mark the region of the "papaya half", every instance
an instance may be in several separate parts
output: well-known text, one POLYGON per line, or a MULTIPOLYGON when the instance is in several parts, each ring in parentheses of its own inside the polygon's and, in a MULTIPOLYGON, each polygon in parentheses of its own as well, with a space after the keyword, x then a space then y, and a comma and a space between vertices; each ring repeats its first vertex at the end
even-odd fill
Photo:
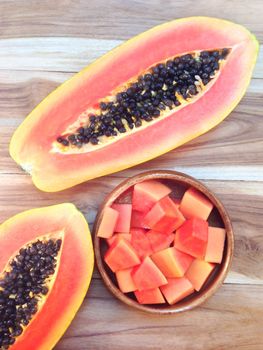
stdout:
POLYGON ((176 20, 160 25, 137 36, 111 51, 81 71, 54 91, 35 108, 15 132, 10 145, 10 153, 14 160, 32 175, 33 181, 38 188, 45 191, 59 191, 90 179, 124 169, 156 157, 206 132, 221 122, 234 108, 244 94, 249 83, 256 60, 258 49, 258 43, 254 36, 244 27, 224 20, 204 17, 193 17, 176 20))
POLYGON ((0 226, 0 349, 25 350, 48 350, 52 349, 68 327, 80 306, 85 296, 90 283, 94 262, 92 242, 87 222, 84 217, 73 204, 66 203, 44 208, 34 209, 21 213, 9 219, 0 226))

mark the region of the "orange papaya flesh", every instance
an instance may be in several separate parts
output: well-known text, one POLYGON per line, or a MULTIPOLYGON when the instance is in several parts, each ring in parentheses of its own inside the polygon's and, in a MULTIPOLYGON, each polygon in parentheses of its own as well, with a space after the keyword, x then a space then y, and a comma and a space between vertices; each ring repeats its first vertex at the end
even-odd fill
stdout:
POLYGON ((115 234, 111 237, 107 239, 107 242, 109 246, 110 246, 118 241, 122 239, 124 239, 130 242, 131 242, 131 234, 125 233, 119 233, 115 234))
POLYGON ((131 222, 131 228, 142 228, 147 229, 150 228, 146 226, 143 222, 145 215, 145 213, 138 211, 134 210, 132 211, 131 222))
POLYGON ((133 281, 131 274, 133 268, 128 268, 130 269, 127 269, 116 271, 116 277, 118 284, 119 288, 123 293, 127 293, 132 292, 136 290, 136 287, 133 281))
POLYGON ((179 277, 183 277, 185 273, 195 258, 185 253, 181 252, 173 247, 169 248, 165 249, 151 255, 151 258, 156 265, 161 271, 165 276, 167 278, 179 277))
POLYGON ((159 181, 153 180, 148 180, 135 184, 133 192, 132 203, 133 210, 139 211, 140 212, 147 213, 154 205, 157 202, 170 194, 172 190, 168 187, 159 181))
POLYGON ((119 212, 116 210, 110 207, 106 207, 104 211, 103 215, 97 234, 98 237, 104 238, 108 239, 111 238, 115 230, 119 217, 119 212))
POLYGON ((171 198, 178 209, 180 206, 181 202, 182 201, 177 198, 171 198))
POLYGON ((131 230, 131 243, 134 248, 139 256, 141 258, 151 255, 153 252, 150 242, 148 238, 148 233, 146 233, 146 230, 145 230, 141 228, 134 229, 136 228, 132 229, 131 230))
POLYGON ((207 221, 201 219, 196 217, 186 220, 182 226, 176 231, 175 240, 175 247, 180 250, 195 257, 200 258, 204 258, 206 251, 207 244, 208 238, 208 225, 207 221), (176 244, 177 240, 179 243, 178 245, 176 244))
POLYGON ((207 220, 213 208, 213 205, 204 195, 194 188, 189 188, 184 194, 180 206, 179 205, 180 210, 186 218, 191 218, 196 217, 200 218, 204 220, 207 220))
POLYGON ((165 300, 159 288, 155 288, 146 290, 139 291, 135 291, 134 293, 136 298, 140 305, 141 304, 161 304, 165 303, 165 300))
POLYGON ((60 87, 35 108, 14 134, 10 147, 10 153, 14 160, 30 173, 36 186, 45 191, 57 191, 70 187, 87 180, 121 170, 156 157, 206 132, 221 122, 233 109, 244 94, 249 83, 258 52, 258 44, 254 36, 242 26, 223 20, 205 17, 190 17, 169 22, 154 28, 128 41, 93 63, 60 87), (142 80, 138 78, 144 73, 160 77, 172 75, 172 81, 160 79, 162 86, 150 86, 145 75, 142 80), (211 68, 210 60, 201 61, 202 69, 210 65, 206 70, 209 77, 200 77, 200 58, 203 51, 203 59, 218 55, 222 58, 211 68), (121 108, 116 96, 120 91, 132 97, 133 103, 123 101, 121 108), (190 72, 184 65, 184 60, 194 60, 197 69, 190 72), (139 87, 141 97, 135 101, 134 86, 139 83, 143 85, 139 87), (179 77, 173 72, 168 74, 171 59, 179 73, 179 77), (117 125, 109 115, 109 106, 113 106, 113 112, 117 125), (163 66, 156 68, 158 64, 165 64, 166 74, 162 73, 163 66), (155 111, 160 99, 162 104, 160 109, 155 111), (109 128, 111 136, 104 135, 109 128), (71 135, 74 141, 67 139, 71 135), (174 100, 172 104, 166 100, 174 100), (118 113, 116 118, 116 105, 118 113))
POLYGON ((169 196, 167 196, 158 201, 153 207, 146 215, 143 222, 152 229, 163 233, 170 234, 184 223, 185 219, 184 217, 178 208, 174 203, 169 196))
POLYGON ((131 245, 126 239, 119 239, 114 242, 107 251, 104 257, 104 259, 106 263, 113 272, 120 270, 126 269, 134 266, 140 264, 140 260, 135 250, 131 245))
POLYGON ((0 227, 0 303, 2 311, 6 306, 8 300, 12 310, 6 321, 7 314, 1 314, 0 323, 0 328, 3 328, 3 322, 8 321, 10 326, 0 338, 0 348, 6 348, 10 345, 10 349, 15 350, 33 349, 40 350, 48 350, 53 348, 68 327, 80 306, 87 292, 93 270, 94 260, 92 243, 88 225, 83 215, 71 204, 62 204, 54 206, 30 210, 17 215, 3 223, 0 227), (24 287, 27 282, 27 291, 24 287), (14 325, 14 316, 17 320, 14 325))
POLYGON ((169 247, 174 240, 175 239, 175 235, 174 233, 167 235, 168 234, 158 232, 153 230, 149 230, 147 233, 147 237, 150 243, 153 253, 154 253, 169 247))
POLYGON ((115 232, 124 233, 129 233, 130 231, 131 218, 132 210, 132 205, 130 204, 122 204, 114 203, 113 205, 112 203, 112 208, 118 212, 119 214, 115 228, 115 232))
POLYGON ((190 266, 185 275, 186 277, 191 283, 196 291, 200 291, 206 281, 213 270, 215 266, 215 264, 210 263, 203 260, 197 259, 195 259, 190 266))
POLYGON ((154 263, 151 259, 150 257, 145 257, 141 264, 135 267, 131 273, 132 278, 136 287, 139 291, 143 290, 156 288, 167 283, 167 281, 165 277, 160 270, 154 263))
POLYGON ((205 261, 212 263, 219 263, 219 265, 222 261, 224 249, 224 245, 226 234, 226 230, 222 228, 214 227, 208 227, 208 238, 205 256, 205 261))
POLYGON ((160 287, 161 291, 163 294, 168 303, 172 305, 181 300, 192 294, 194 292, 194 288, 190 281, 185 277, 181 277, 179 278, 168 278, 168 283, 165 285, 160 287))

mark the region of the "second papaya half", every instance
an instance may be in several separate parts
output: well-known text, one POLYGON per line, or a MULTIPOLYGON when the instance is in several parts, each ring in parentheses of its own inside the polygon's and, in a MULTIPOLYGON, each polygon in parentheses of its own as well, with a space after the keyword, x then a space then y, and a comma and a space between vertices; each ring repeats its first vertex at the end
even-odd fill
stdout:
POLYGON ((221 122, 233 109, 244 94, 249 83, 258 52, 258 44, 254 36, 242 26, 224 20, 202 17, 192 17, 173 21, 156 27, 128 41, 102 57, 64 83, 39 104, 29 115, 16 131, 11 141, 10 152, 15 161, 32 175, 33 181, 39 189, 50 192, 62 190, 93 178, 115 172, 146 161, 177 147, 209 130, 221 122))

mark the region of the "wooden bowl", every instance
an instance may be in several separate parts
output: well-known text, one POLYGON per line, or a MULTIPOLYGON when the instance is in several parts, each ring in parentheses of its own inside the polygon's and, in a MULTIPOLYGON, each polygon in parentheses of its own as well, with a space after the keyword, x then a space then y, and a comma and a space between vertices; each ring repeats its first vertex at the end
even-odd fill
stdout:
POLYGON ((98 212, 93 229, 95 254, 98 269, 104 282, 112 294, 126 304, 134 308, 151 313, 166 314, 181 312, 194 308, 202 303, 215 293, 217 289, 221 286, 226 276, 231 264, 233 254, 234 240, 233 231, 230 219, 223 205, 211 191, 199 181, 185 174, 173 171, 149 171, 135 176, 124 181, 115 188, 106 198, 102 204, 98 212), (225 243, 222 263, 216 267, 200 291, 196 292, 179 302, 171 306, 167 304, 153 305, 142 305, 138 303, 132 293, 124 294, 119 290, 115 276, 104 262, 103 257, 107 247, 106 239, 97 238, 97 231, 101 221, 105 207, 110 206, 113 202, 130 203, 131 198, 131 194, 128 189, 136 183, 152 179, 157 179, 168 185, 173 189, 172 195, 176 198, 181 198, 185 190, 189 187, 193 187, 201 192, 214 204, 214 208, 208 219, 209 225, 226 228, 226 239, 225 243))

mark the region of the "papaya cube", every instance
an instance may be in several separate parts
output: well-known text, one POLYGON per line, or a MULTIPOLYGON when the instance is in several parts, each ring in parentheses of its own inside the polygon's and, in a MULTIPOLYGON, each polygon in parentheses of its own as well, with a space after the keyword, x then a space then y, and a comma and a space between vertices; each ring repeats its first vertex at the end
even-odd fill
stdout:
POLYGON ((115 234, 111 237, 107 239, 107 242, 110 247, 114 242, 116 242, 121 239, 124 239, 130 242, 131 242, 131 234, 127 233, 118 233, 116 234, 115 234))
POLYGON ((131 274, 136 287, 137 287, 137 290, 145 290, 149 289, 156 288, 167 283, 167 281, 165 277, 151 259, 150 257, 146 257, 141 263, 139 266, 135 267, 134 268, 131 274))
POLYGON ((162 183, 158 181, 154 180, 149 180, 139 183, 137 183, 134 187, 132 202, 133 210, 144 212, 148 212, 153 206, 155 203, 164 197, 171 193, 171 189, 162 183))
POLYGON ((195 290, 198 291, 200 290, 209 276, 213 269, 214 269, 215 265, 199 259, 195 259, 187 271, 185 276, 187 277, 192 284, 195 290))
POLYGON ((206 251, 208 236, 208 224, 206 221, 199 218, 192 218, 185 221, 183 225, 176 231, 175 243, 175 247, 180 250, 193 256, 199 258, 204 258, 206 251), (179 244, 177 246, 176 242, 178 240, 179 244))
POLYGON ((226 233, 225 229, 221 228, 213 227, 208 227, 208 239, 205 257, 205 261, 215 263, 221 263, 222 261, 223 253, 224 249, 224 245, 226 233))
POLYGON ((143 222, 145 215, 145 213, 140 211, 132 210, 131 223, 131 228, 143 228, 147 229, 148 228, 143 222))
POLYGON ((169 247, 174 240, 175 236, 175 234, 174 233, 168 234, 169 235, 163 233, 152 230, 151 230, 147 232, 147 237, 150 243, 153 254, 154 253, 169 247))
POLYGON ((150 243, 150 242, 146 233, 146 230, 139 228, 137 229, 131 229, 131 243, 133 247, 136 251, 139 257, 143 257, 151 255, 153 251, 152 250, 150 243))
POLYGON ((140 259, 134 249, 128 241, 123 239, 121 239, 116 242, 110 246, 110 247, 106 253, 104 259, 106 263, 110 268, 113 272, 114 272, 135 266, 139 264, 140 264, 140 259))
POLYGON ((174 247, 180 251, 183 252, 185 252, 186 249, 185 249, 184 245, 181 244, 178 238, 179 237, 177 233, 175 233, 174 243, 174 247))
POLYGON ((156 265, 167 278, 180 277, 184 276, 185 272, 189 267, 194 259, 193 257, 180 251, 173 247, 171 247, 158 252, 151 255, 151 258, 156 265))
POLYGON ((190 188, 185 192, 180 205, 180 209, 183 214, 186 218, 190 218, 197 217, 206 220, 210 214, 213 208, 213 204, 204 195, 194 188, 190 188))
POLYGON ((119 215, 118 211, 115 210, 109 207, 106 207, 104 210, 103 215, 97 234, 98 237, 105 238, 109 238, 113 235, 117 222, 119 215))
POLYGON ((113 204, 112 207, 115 211, 116 210, 119 214, 115 228, 115 232, 128 233, 129 233, 130 229, 131 219, 132 205, 130 204, 113 204))
POLYGON ((167 279, 168 283, 165 285, 160 287, 162 293, 169 304, 172 305, 188 296, 194 292, 194 290, 193 286, 189 280, 185 277, 181 277, 179 278, 169 278, 167 279))
POLYGON ((135 291, 134 293, 139 304, 160 304, 165 303, 165 300, 159 288, 152 288, 154 289, 150 289, 141 291, 135 291))
POLYGON ((155 204, 151 210, 147 213, 144 219, 144 223, 152 229, 156 231, 161 232, 168 234, 172 233, 176 229, 181 226, 185 219, 180 211, 176 206, 169 196, 166 196, 155 204))
POLYGON ((128 268, 130 269, 127 269, 116 271, 116 277, 118 284, 119 288, 123 293, 127 293, 132 292, 136 290, 136 287, 131 276, 131 273, 133 268, 128 268))

